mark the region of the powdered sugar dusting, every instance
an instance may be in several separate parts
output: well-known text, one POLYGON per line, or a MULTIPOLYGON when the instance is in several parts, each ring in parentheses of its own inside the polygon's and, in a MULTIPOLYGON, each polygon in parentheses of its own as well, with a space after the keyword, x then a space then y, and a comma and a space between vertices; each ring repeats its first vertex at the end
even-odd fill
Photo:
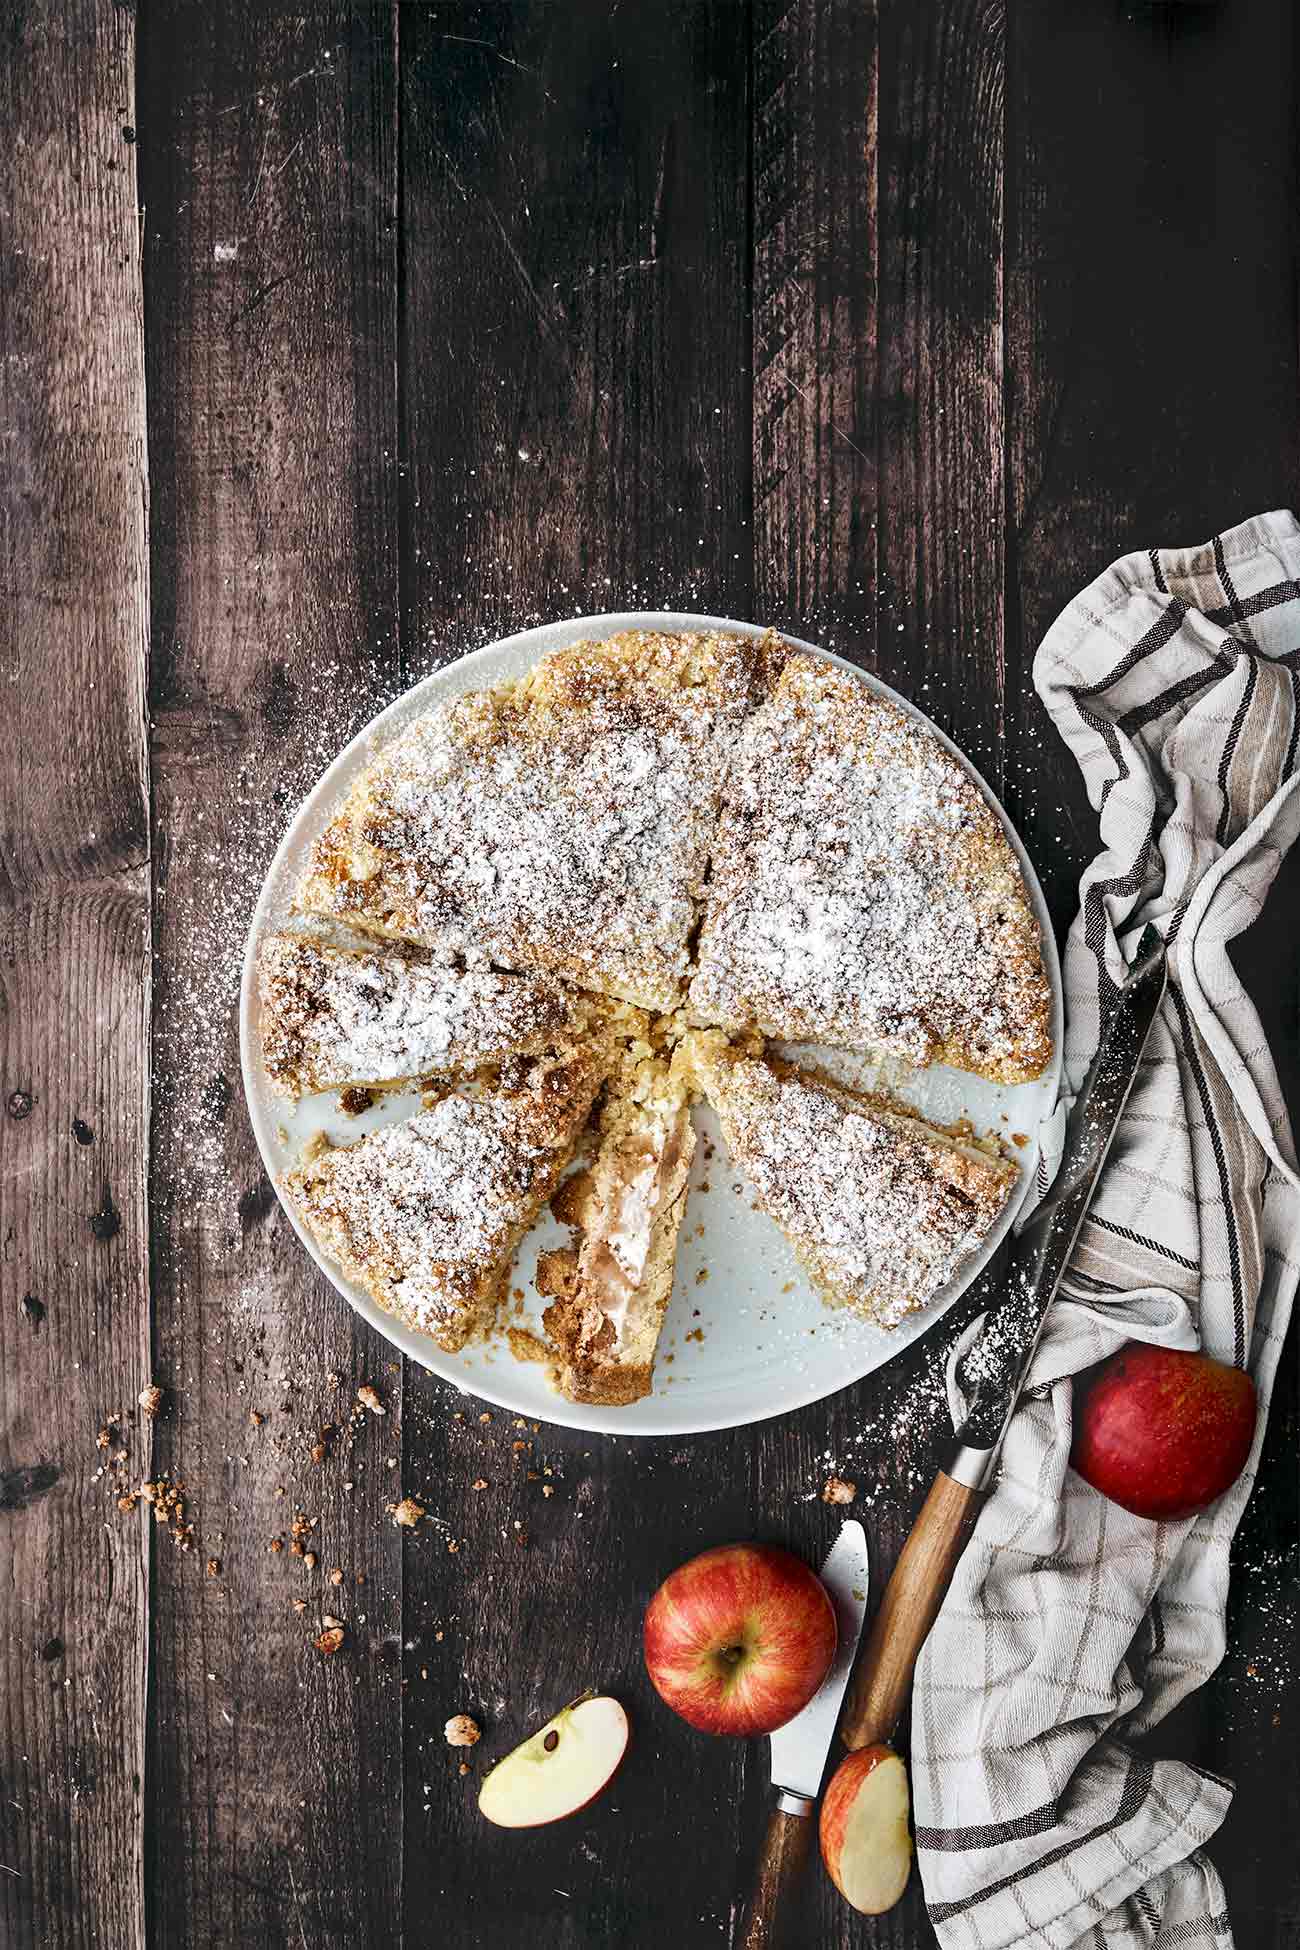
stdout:
POLYGON ((265 941, 258 960, 263 1056, 272 1082, 288 1094, 327 1089, 354 1082, 383 1083, 454 1069, 473 1069, 511 1051, 533 1053, 575 1023, 575 1009, 557 984, 541 977, 501 974, 482 967, 453 968, 415 950, 335 939, 318 928, 279 932, 265 941))
POLYGON ((323 837, 298 902, 307 911, 342 916, 452 954, 485 956, 507 967, 545 969, 652 1008, 670 1008, 680 998, 729 745, 750 684, 766 653, 748 639, 633 633, 601 644, 579 644, 551 654, 515 691, 469 693, 406 728, 363 779, 346 813, 323 837))
POLYGON ((735 1030, 756 1022, 768 1035, 887 1050, 920 1065, 938 1060, 1010 1080, 1036 1074, 1050 1058, 1049 991, 1019 869, 997 820, 959 763, 922 727, 844 673, 803 654, 791 657, 774 696, 748 723, 726 796, 690 1005, 699 1018, 735 1030))
POLYGON ((690 1047, 695 1070, 717 1112, 732 1159, 748 1178, 764 1210, 781 1226, 831 1302, 849 1305, 882 1325, 894 1325, 933 1297, 986 1235, 1005 1204, 1017 1176, 1009 1166, 934 1142, 902 1118, 882 1113, 804 1072, 733 1053, 716 1034, 693 1037, 690 1047))

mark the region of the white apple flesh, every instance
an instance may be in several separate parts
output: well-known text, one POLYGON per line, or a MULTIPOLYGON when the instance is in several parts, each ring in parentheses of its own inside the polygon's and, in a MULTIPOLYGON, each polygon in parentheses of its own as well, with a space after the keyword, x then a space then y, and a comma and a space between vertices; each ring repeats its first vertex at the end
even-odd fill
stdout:
POLYGON ((589 1805, 616 1773, 628 1745, 629 1725, 624 1708, 611 1696, 587 1697, 565 1707, 532 1736, 497 1763, 484 1780, 479 1796, 480 1812, 494 1824, 512 1829, 538 1826, 562 1819, 589 1805))
POLYGON ((911 1872, 912 1844, 909 1829, 910 1795, 906 1766, 897 1754, 878 1744, 852 1753, 840 1764, 824 1795, 820 1818, 820 1838, 824 1863, 839 1892, 853 1908, 866 1915, 882 1915, 901 1898, 911 1872))

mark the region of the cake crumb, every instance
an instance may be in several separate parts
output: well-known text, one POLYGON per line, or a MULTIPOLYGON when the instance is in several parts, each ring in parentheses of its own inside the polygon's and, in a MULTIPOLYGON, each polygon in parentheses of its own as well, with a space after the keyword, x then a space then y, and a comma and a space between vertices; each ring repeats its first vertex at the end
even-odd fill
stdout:
POLYGON ((164 1391, 158 1384, 150 1382, 138 1395, 138 1404, 142 1412, 151 1419, 156 1416, 160 1409, 164 1398, 164 1391))
POLYGON ((481 1736, 481 1729, 472 1717, 465 1713, 459 1713, 447 1719, 444 1729, 444 1739, 449 1746, 461 1748, 470 1747, 477 1743, 481 1736))
POLYGON ((313 1641, 316 1649, 324 1656, 335 1654, 343 1645, 345 1634, 345 1628, 337 1623, 323 1630, 313 1641))
POLYGON ((852 1503, 857 1493, 857 1486, 855 1482, 832 1474, 827 1480, 821 1493, 823 1502, 833 1505, 847 1505, 852 1503))
POLYGON ((412 1497, 405 1497, 393 1505, 389 1506, 389 1512, 394 1523, 400 1527, 415 1528, 426 1515, 425 1508, 412 1497))
POLYGON ((387 1411, 377 1391, 372 1385, 367 1383, 357 1388, 357 1399, 373 1416, 385 1416, 387 1411))

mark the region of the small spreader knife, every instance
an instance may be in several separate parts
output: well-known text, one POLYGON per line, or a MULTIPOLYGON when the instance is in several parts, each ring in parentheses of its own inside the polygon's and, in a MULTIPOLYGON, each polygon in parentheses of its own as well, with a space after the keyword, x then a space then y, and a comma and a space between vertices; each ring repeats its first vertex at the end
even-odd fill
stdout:
POLYGON ((755 1889, 743 1941, 743 1950, 773 1950, 781 1941, 794 1941, 791 1898, 809 1852, 815 1830, 815 1804, 859 1642, 868 1594, 869 1563, 866 1538, 861 1522, 847 1520, 818 1574, 834 1605, 837 1627, 836 1653, 829 1671, 817 1693, 800 1713, 770 1736, 772 1783, 777 1795, 759 1860, 755 1889))
POLYGON ((1005 1433, 1015 1409, 1051 1302, 1059 1287, 1121 1117, 1167 983, 1166 947, 1155 927, 1146 928, 1133 964, 1116 995, 1096 1054, 1068 1118, 1061 1165, 1052 1186, 1017 1238, 1003 1295, 987 1315, 980 1334, 958 1364, 957 1378, 969 1408, 944 1467, 940 1470, 897 1562, 863 1653, 841 1728, 842 1739, 853 1749, 889 1739, 906 1704, 916 1660, 929 1633, 994 1473, 1005 1433))

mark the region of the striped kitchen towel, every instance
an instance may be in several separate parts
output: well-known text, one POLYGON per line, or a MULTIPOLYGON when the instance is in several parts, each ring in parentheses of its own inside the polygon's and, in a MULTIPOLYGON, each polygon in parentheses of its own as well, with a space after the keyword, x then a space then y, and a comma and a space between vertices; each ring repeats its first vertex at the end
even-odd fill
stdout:
POLYGON ((1288 512, 1256 518, 1201 548, 1126 556, 1076 599, 1049 630, 1035 662, 1036 687, 1082 769, 1103 848, 1086 872, 1065 958, 1067 1088, 1077 1088, 1098 1041, 1099 1024, 1144 925, 1154 921, 1170 945, 1170 985, 1099 1188, 1006 1443, 1002 1469, 918 1666, 911 1737, 918 1851, 929 1912, 945 1950, 1084 1944, 1112 1950, 1232 1943, 1221 1884, 1202 1848, 1225 1817, 1231 1783, 1137 1742, 1213 1671, 1223 1655, 1230 1542, 1255 1480, 1264 1415, 1247 1472, 1218 1504, 1196 1520, 1157 1524, 1131 1516, 1070 1473, 1071 1376, 1133 1338, 1204 1349, 1251 1370, 1265 1411, 1300 1271, 1300 1187, 1288 1117, 1259 1020, 1229 960, 1229 943, 1255 920, 1300 819, 1300 526, 1288 512))

